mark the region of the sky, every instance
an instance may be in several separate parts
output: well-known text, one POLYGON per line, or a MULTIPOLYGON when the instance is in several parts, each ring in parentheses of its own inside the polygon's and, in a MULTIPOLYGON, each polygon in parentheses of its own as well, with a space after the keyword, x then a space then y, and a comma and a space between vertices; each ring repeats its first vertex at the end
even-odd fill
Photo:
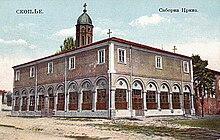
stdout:
POLYGON ((214 0, 210 1, 204 0, 186 0, 182 1, 176 0, 113 0, 53 0, 41 0, 37 1, 33 0, 1 0, 0 5, 0 90, 13 90, 13 66, 27 62, 53 54, 57 51, 65 38, 71 36, 75 37, 75 27, 77 19, 82 13, 84 3, 87 2, 87 12, 92 19, 94 27, 94 41, 98 41, 107 38, 108 29, 112 30, 112 36, 128 40, 173 52, 173 45, 177 48, 176 53, 191 56, 194 54, 199 54, 203 60, 208 60, 209 64, 209 68, 220 71, 220 0, 214 0), (42 14, 22 14, 19 10, 42 10, 42 14), (189 13, 181 12, 182 8, 191 9, 189 13))

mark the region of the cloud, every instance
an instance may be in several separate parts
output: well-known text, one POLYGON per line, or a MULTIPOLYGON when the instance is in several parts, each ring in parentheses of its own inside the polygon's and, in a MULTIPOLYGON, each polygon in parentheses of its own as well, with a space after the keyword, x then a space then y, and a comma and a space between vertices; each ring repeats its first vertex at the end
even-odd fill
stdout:
MULTIPOLYGON (((96 34, 100 35, 104 35, 108 36, 108 34, 107 34, 109 31, 109 29, 103 29, 99 27, 95 27, 94 29, 94 33, 96 36, 96 34)), ((126 34, 120 30, 118 29, 111 29, 112 35, 125 36, 126 36, 126 34)))
POLYGON ((0 44, 14 46, 24 46, 29 48, 32 49, 36 48, 36 46, 32 44, 27 43, 27 41, 22 39, 14 40, 5 40, 0 38, 0 44))
POLYGON ((151 17, 147 16, 142 16, 136 19, 132 20, 129 24, 129 25, 134 26, 140 26, 138 25, 142 26, 146 26, 150 24, 157 24, 163 21, 167 20, 167 18, 162 17, 158 14, 152 14, 152 15, 151 17))
POLYGON ((70 28, 62 29, 53 34, 53 36, 62 37, 67 37, 75 35, 75 27, 70 28))
POLYGON ((37 48, 36 47, 36 46, 32 44, 27 47, 31 49, 37 48))
POLYGON ((183 54, 188 56, 192 56, 192 54, 196 55, 196 54, 200 55, 203 60, 208 60, 209 65, 208 66, 209 68, 220 71, 220 40, 212 40, 206 39, 200 40, 202 39, 198 39, 190 42, 180 43, 175 43, 171 44, 163 45, 164 50, 170 51, 173 52, 172 50, 174 45, 177 47, 177 51, 176 52, 180 54, 183 54))
POLYGON ((22 39, 15 40, 11 40, 5 41, 7 40, 0 39, 0 44, 9 45, 18 46, 22 46, 27 45, 27 42, 26 41, 22 39))
POLYGON ((24 63, 24 62, 28 62, 28 61, 32 60, 32 58, 24 57, 24 55, 18 55, 13 53, 9 54, 5 53, 1 53, 0 56, 0 66, 1 64, 0 77, 1 81, 0 84, 0 88, 9 91, 7 90, 11 90, 12 92, 13 86, 13 77, 14 75, 12 67, 13 66, 24 63))

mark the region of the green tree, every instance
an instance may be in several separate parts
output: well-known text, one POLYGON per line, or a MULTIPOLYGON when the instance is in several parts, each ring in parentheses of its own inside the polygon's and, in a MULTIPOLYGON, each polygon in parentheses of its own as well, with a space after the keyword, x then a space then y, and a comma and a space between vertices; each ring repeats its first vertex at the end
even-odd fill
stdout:
POLYGON ((57 51, 56 54, 59 53, 69 50, 76 48, 75 41, 73 38, 74 37, 67 37, 69 38, 65 38, 64 42, 63 40, 63 45, 60 45, 60 50, 57 51))
POLYGON ((204 98, 206 95, 206 94, 214 92, 212 91, 214 84, 215 78, 213 73, 207 68, 208 64, 208 61, 206 60, 202 60, 199 55, 194 55, 192 56, 193 68, 193 72, 194 84, 195 92, 200 94, 199 95, 202 97, 201 103, 202 107, 202 117, 204 117, 204 98))

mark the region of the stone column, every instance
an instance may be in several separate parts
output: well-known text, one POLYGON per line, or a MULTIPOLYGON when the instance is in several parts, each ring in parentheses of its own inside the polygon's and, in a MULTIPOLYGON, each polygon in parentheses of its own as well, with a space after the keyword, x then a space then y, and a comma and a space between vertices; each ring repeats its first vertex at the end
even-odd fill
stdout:
POLYGON ((146 96, 147 92, 145 90, 143 93, 143 99, 142 97, 143 101, 143 109, 146 110, 147 110, 146 100, 146 96))
POLYGON ((172 92, 169 93, 169 98, 170 110, 173 111, 173 106, 172 101, 173 103, 172 99, 172 95, 173 97, 172 92))
POLYGON ((69 92, 67 92, 65 98, 65 112, 68 112, 69 110, 69 92))
POLYGON ((110 105, 111 108, 109 109, 115 110, 115 93, 116 89, 111 89, 111 94, 110 92, 111 96, 110 94, 111 98, 111 107, 110 105))
POLYGON ((35 92, 35 97, 34 95, 35 99, 34 103, 35 107, 34 105, 34 111, 36 112, 38 109, 38 100, 39 96, 38 98, 38 93, 35 92), (37 95, 36 96, 36 94, 37 94, 37 95))
POLYGON ((92 111, 96 111, 96 107, 97 97, 97 91, 95 90, 96 91, 92 91, 92 111))
POLYGON ((81 91, 78 95, 78 111, 81 112, 82 110, 82 106, 83 96, 83 92, 81 91))
POLYGON ((58 96, 58 92, 54 97, 54 107, 53 112, 56 112, 57 110, 57 104, 58 96))
POLYGON ((127 90, 127 98, 128 106, 128 110, 132 110, 132 91, 131 90, 127 90))
POLYGON ((19 97, 19 112, 21 112, 22 101, 22 97, 19 97))
POLYGON ((191 115, 195 115, 194 100, 194 95, 192 93, 191 98, 191 115))
POLYGON ((157 96, 157 106, 158 110, 161 110, 160 103, 160 91, 158 91, 157 96))
POLYGON ((28 95, 27 98, 27 111, 29 111, 30 101, 30 95, 28 95))
POLYGON ((183 93, 181 94, 180 95, 180 106, 183 112, 184 110, 184 93, 183 93))

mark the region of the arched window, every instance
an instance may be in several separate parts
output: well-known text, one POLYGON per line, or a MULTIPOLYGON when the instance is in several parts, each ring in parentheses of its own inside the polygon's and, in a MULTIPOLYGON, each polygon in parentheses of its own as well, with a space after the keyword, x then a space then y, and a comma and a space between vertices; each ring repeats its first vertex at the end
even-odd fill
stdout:
POLYGON ((48 89, 49 101, 49 107, 50 111, 54 109, 54 96, 53 89, 51 88, 48 89))
POLYGON ((91 89, 92 87, 90 83, 88 82, 84 82, 82 86, 83 88, 83 97, 82 110, 92 110, 92 102, 93 98, 91 89))
POLYGON ((91 42, 91 39, 89 35, 88 37, 88 44, 92 43, 91 42))
POLYGON ((188 112, 189 114, 190 109, 191 105, 190 107, 190 92, 191 94, 190 89, 188 86, 184 86, 183 92, 184 94, 184 107, 186 111, 186 114, 188 112))
POLYGON ((160 97, 160 105, 161 109, 169 109, 169 97, 168 99, 169 94, 169 90, 167 85, 166 84, 162 84, 161 88, 160 97))
POLYGON ((15 94, 14 100, 15 99, 14 111, 18 111, 19 109, 20 104, 19 93, 20 92, 16 91, 15 94))
POLYGON ((21 109, 22 111, 26 111, 27 109, 27 94, 25 90, 23 91, 22 92, 22 104, 21 109))
POLYGON ((30 94, 29 101, 30 99, 29 107, 29 111, 34 111, 35 105, 35 98, 34 91, 33 88, 30 92, 30 94))
POLYGON ((58 96, 57 103, 57 110, 62 111, 64 111, 65 103, 65 97, 64 88, 61 84, 61 86, 59 86, 57 92, 58 96))
POLYGON ((122 80, 119 80, 116 84, 115 99, 115 109, 120 109, 118 110, 122 109, 126 109, 128 108, 127 95, 127 91, 128 87, 126 82, 125 81, 121 79, 122 80))
POLYGON ((82 43, 80 44, 85 45, 85 36, 82 36, 82 43))
POLYGON ((69 110, 77 110, 78 108, 78 95, 77 88, 76 84, 72 84, 70 87, 69 92, 69 110))
POLYGON ((172 101, 173 109, 180 109, 181 108, 180 105, 180 89, 178 85, 174 85, 172 88, 173 93, 172 94, 172 101))
POLYGON ((157 109, 157 101, 156 98, 157 100, 156 94, 157 90, 155 84, 153 83, 149 83, 147 87, 147 91, 146 98, 147 109, 157 109))
POLYGON ((140 82, 136 81, 135 81, 132 86, 132 108, 135 110, 142 110, 142 102, 143 104, 142 97, 142 86, 140 82))
POLYGON ((102 79, 98 81, 97 84, 97 96, 96 109, 99 110, 106 110, 107 108, 107 92, 106 94, 107 90, 106 91, 107 87, 107 83, 106 80, 102 79))

